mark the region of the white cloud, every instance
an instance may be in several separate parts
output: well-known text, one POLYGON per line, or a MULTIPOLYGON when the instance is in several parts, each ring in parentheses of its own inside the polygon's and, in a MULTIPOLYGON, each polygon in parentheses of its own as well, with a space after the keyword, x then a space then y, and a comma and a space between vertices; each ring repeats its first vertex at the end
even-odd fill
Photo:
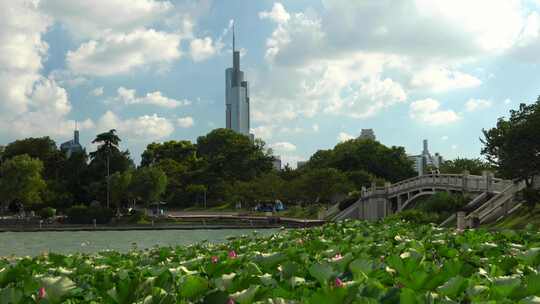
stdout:
POLYGON ((254 120, 266 123, 292 120, 302 116, 311 117, 318 113, 323 112, 360 118, 374 116, 383 109, 406 101, 407 96, 403 87, 391 78, 382 78, 382 68, 393 64, 393 58, 384 58, 377 55, 357 54, 353 56, 337 60, 326 60, 300 68, 273 66, 270 70, 261 72, 253 82, 254 120))
POLYGON ((194 124, 194 120, 192 117, 188 116, 184 117, 182 117, 177 119, 177 125, 183 128, 189 128, 193 126, 194 124))
POLYGON ((290 14, 287 12, 282 4, 278 2, 275 2, 271 11, 264 11, 259 13, 259 18, 264 19, 270 19, 277 23, 286 23, 290 18, 290 14))
POLYGON ((287 164, 292 168, 297 168, 297 163, 300 161, 305 161, 306 159, 306 158, 301 156, 295 155, 280 155, 281 160, 282 162, 282 166, 284 166, 287 164))
POLYGON ((513 101, 511 99, 507 98, 504 100, 505 105, 506 104, 509 104, 513 101))
POLYGON ((482 83, 481 80, 471 75, 458 71, 452 71, 444 67, 438 66, 431 66, 414 74, 410 84, 414 87, 431 90, 435 92, 443 92, 456 89, 477 87, 482 83))
POLYGON ((98 97, 96 96, 102 96, 104 93, 104 87, 98 87, 96 88, 91 91, 91 95, 98 97))
POLYGON ((193 39, 190 43, 190 52, 192 59, 196 62, 203 61, 213 56, 219 52, 222 46, 214 43, 211 37, 201 38, 193 39))
POLYGON ((425 123, 429 125, 441 125, 453 123, 461 119, 461 117, 457 113, 452 110, 440 110, 440 102, 434 99, 428 98, 429 99, 418 100, 410 104, 409 114, 411 118, 422 123, 425 123))
POLYGON ((442 141, 446 141, 450 138, 447 136, 442 136, 441 139, 442 141))
POLYGON ((318 132, 319 130, 319 125, 317 124, 313 124, 312 127, 312 129, 314 132, 318 132))
MULTIPOLYGON (((43 63, 48 53, 48 45, 42 38, 52 23, 51 19, 40 12, 37 7, 38 1, 22 0, 20 1, 0 1, 0 133, 11 139, 24 136, 41 136, 66 137, 70 135, 75 124, 73 120, 68 119, 71 109, 71 105, 67 91, 53 78, 41 74, 43 63)), ((88 127, 92 125, 91 120, 86 120, 81 127, 88 127)))
POLYGON ((465 104, 465 109, 466 111, 471 112, 488 108, 492 106, 492 102, 491 100, 479 99, 474 99, 470 98, 465 104))
POLYGON ((270 144, 269 147, 279 152, 292 152, 296 150, 297 148, 295 145, 289 142, 275 142, 277 143, 270 144))
POLYGON ((467 71, 468 65, 490 56, 502 54, 512 48, 519 36, 528 11, 517 0, 501 1, 480 0, 472 2, 465 0, 448 1, 436 0, 405 0, 398 3, 392 0, 368 0, 360 1, 338 0, 323 0, 321 11, 310 8, 298 12, 289 11, 282 3, 274 3, 272 8, 259 13, 259 18, 274 21, 275 28, 266 41, 266 59, 269 67, 259 68, 253 82, 254 120, 265 123, 296 119, 303 116, 311 117, 322 112, 359 118, 371 117, 387 108, 406 101, 412 90, 423 90, 440 93, 458 89, 477 87, 483 83, 479 78, 467 71))
POLYGON ((342 142, 350 140, 356 138, 355 136, 349 134, 344 132, 340 132, 337 137, 337 140, 340 142, 342 142))
POLYGON ((126 105, 141 104, 146 104, 153 105, 166 108, 175 108, 181 106, 190 105, 191 101, 185 99, 183 100, 177 100, 164 96, 160 91, 156 91, 148 93, 144 96, 136 96, 136 89, 128 89, 123 87, 119 87, 117 91, 117 96, 112 100, 115 101, 120 102, 126 105))
POLYGON ((112 129, 116 129, 122 138, 126 138, 133 141, 151 141, 165 138, 172 134, 174 127, 172 123, 167 118, 160 117, 156 114, 150 115, 145 115, 135 118, 123 120, 111 111, 107 111, 99 120, 97 124, 97 132, 103 132, 112 129))
POLYGON ((264 126, 259 126, 251 129, 251 133, 252 133, 256 136, 254 137, 260 138, 266 141, 272 138, 274 127, 271 125, 262 125, 264 126))
POLYGON ((108 32, 101 37, 84 43, 75 51, 68 51, 66 58, 66 62, 70 70, 76 74, 100 76, 109 76, 119 74, 124 74, 132 71, 136 68, 148 65, 165 65, 181 57, 180 48, 181 36, 178 34, 161 32, 151 29, 139 29, 129 33, 122 33, 108 32))
POLYGON ((104 31, 111 30, 123 32, 124 31, 131 31, 137 28, 151 25, 157 20, 164 17, 173 10, 174 6, 168 1, 144 0, 100 0, 84 1, 62 0, 46 0, 44 1, 39 1, 40 8, 49 15, 62 22, 69 31, 75 36, 79 38, 98 38, 104 31))

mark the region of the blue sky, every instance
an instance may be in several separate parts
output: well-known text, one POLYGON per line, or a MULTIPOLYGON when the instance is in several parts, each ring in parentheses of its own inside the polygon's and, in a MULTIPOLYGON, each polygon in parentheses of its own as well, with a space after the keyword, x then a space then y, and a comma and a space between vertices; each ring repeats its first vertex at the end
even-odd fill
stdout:
POLYGON ((251 86, 252 131, 288 163, 308 159, 316 150, 330 148, 340 141, 357 136, 362 128, 372 128, 383 144, 404 146, 409 154, 419 153, 423 138, 429 139, 431 152, 439 152, 446 158, 479 157, 481 129, 493 126, 498 118, 523 102, 530 102, 540 95, 538 65, 540 61, 540 0, 478 0, 474 1, 412 0, 368 0, 360 1, 338 0, 253 1, 243 0, 212 1, 176 0, 20 0, 0 3, 0 146, 18 138, 49 135, 59 143, 70 138, 76 120, 81 130, 81 140, 90 152, 94 149, 90 142, 97 133, 115 128, 137 162, 147 143, 176 139, 193 140, 215 128, 224 126, 224 70, 231 65, 231 25, 234 19, 237 30, 237 44, 242 50, 242 67, 251 86))

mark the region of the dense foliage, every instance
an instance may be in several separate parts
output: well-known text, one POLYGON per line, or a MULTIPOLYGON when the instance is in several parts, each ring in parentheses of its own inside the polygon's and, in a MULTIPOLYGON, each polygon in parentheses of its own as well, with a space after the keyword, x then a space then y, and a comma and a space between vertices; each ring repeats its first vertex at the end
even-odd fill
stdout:
MULTIPOLYGON (((482 152, 490 163, 497 166, 499 172, 503 177, 525 181, 529 193, 534 183, 534 178, 540 174, 540 96, 535 103, 529 104, 520 104, 519 109, 510 111, 510 117, 507 119, 503 117, 498 119, 496 127, 487 130, 483 130, 484 137, 482 141, 484 145, 482 152)), ((528 202, 534 207, 535 199, 528 202)))
POLYGON ((27 257, 0 261, 0 303, 44 303, 183 303, 442 303, 538 303, 540 291, 540 233, 528 232, 471 230, 460 233, 427 225, 408 224, 403 222, 368 223, 364 222, 342 222, 311 229, 285 230, 275 235, 263 238, 248 236, 233 239, 223 244, 204 243, 186 247, 162 248, 124 253, 110 251, 92 255, 81 254, 65 255, 49 254, 33 258, 27 257))
POLYGON ((478 158, 469 159, 465 158, 457 158, 453 160, 448 160, 444 162, 439 168, 441 173, 446 174, 461 174, 466 171, 473 175, 482 175, 484 171, 489 171, 494 172, 496 168, 493 165, 478 158))

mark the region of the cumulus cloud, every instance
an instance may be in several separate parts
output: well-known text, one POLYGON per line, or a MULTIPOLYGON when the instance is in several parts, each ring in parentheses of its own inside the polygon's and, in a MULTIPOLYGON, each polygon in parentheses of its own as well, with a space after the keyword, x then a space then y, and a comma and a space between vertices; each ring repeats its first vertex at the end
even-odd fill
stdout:
MULTIPOLYGON (((71 109, 71 105, 67 91, 52 77, 44 76, 41 72, 48 49, 47 43, 42 38, 52 23, 51 19, 40 12, 37 6, 37 1, 22 0, 20 1, 0 1, 0 127, 1 133, 10 138, 25 136, 42 136, 47 135, 57 137, 69 136, 75 124, 73 120, 68 119, 71 109)), ((81 127, 89 127, 92 123, 89 119, 81 127)))
MULTIPOLYGON (((267 39, 265 56, 269 67, 260 69, 253 84, 254 120, 265 123, 296 119, 303 116, 310 117, 322 112, 361 118, 371 117, 385 109, 406 101, 412 91, 424 91, 440 93, 458 89, 479 87, 483 81, 466 71, 466 65, 486 57, 503 54, 513 48, 520 36, 528 13, 520 1, 499 1, 481 0, 477 1, 407 0, 397 3, 392 0, 373 0, 359 1, 337 0, 323 0, 321 10, 308 9, 294 12, 281 3, 274 3, 272 7, 259 13, 259 18, 274 22, 274 29, 267 39), (258 99, 266 101, 257 104, 258 99)), ((529 21, 530 33, 537 33, 534 21, 529 21)))
POLYGON ((290 14, 287 12, 282 4, 278 2, 275 2, 271 11, 264 11, 259 13, 259 17, 262 19, 270 19, 277 23, 286 23, 290 18, 290 14))
POLYGON ((474 99, 470 98, 465 104, 465 110, 469 112, 471 112, 488 108, 492 106, 492 102, 491 100, 479 99, 474 99))
POLYGON ((438 66, 431 66, 414 74, 411 83, 413 87, 428 89, 437 92, 443 92, 456 89, 477 87, 477 86, 481 85, 482 81, 474 76, 458 71, 452 71, 444 67, 438 66))
POLYGON ((178 100, 166 97, 160 91, 156 91, 148 93, 144 96, 136 96, 136 89, 128 89, 124 87, 119 87, 117 91, 117 96, 113 100, 113 101, 122 103, 126 105, 140 104, 144 104, 153 105, 166 108, 175 108, 181 106, 190 105, 191 101, 185 99, 183 100, 178 100))
POLYGON ((252 133, 256 136, 254 137, 260 138, 264 140, 268 140, 271 139, 273 134, 274 128, 272 125, 263 125, 257 127, 251 128, 251 133, 252 133))
POLYGON ((270 144, 269 147, 279 152, 291 152, 295 151, 297 147, 293 144, 289 142, 275 142, 277 143, 270 144))
POLYGON ((412 119, 417 121, 423 123, 430 125, 443 125, 453 123, 461 119, 460 115, 452 110, 440 110, 440 102, 434 99, 429 98, 427 99, 419 100, 415 101, 410 104, 409 114, 412 119))
POLYGON ((189 128, 193 126, 194 124, 194 120, 192 117, 188 116, 184 117, 182 117, 177 119, 177 125, 182 128, 189 128))
POLYGON ((116 129, 121 136, 133 141, 149 141, 166 138, 174 132, 174 126, 169 120, 156 114, 139 116, 135 118, 123 119, 121 118, 111 111, 107 111, 98 121, 96 127, 98 132, 103 132, 112 129, 116 129))
POLYGON ((77 38, 98 38, 105 31, 112 30, 121 32, 126 31, 131 31, 137 28, 151 25, 156 21, 172 11, 174 7, 171 2, 167 1, 145 0, 103 0, 83 1, 61 0, 47 0, 39 2, 40 8, 49 15, 62 22, 69 31, 77 38))
POLYGON ((99 76, 108 76, 127 73, 132 71, 136 68, 148 65, 167 64, 179 58, 181 54, 179 49, 181 38, 180 34, 162 32, 151 29, 139 29, 129 33, 123 33, 109 32, 95 40, 91 40, 80 45, 78 49, 73 51, 68 51, 66 58, 67 65, 72 72, 76 74, 99 76))
POLYGON ((347 140, 355 139, 356 137, 352 135, 345 132, 340 132, 337 137, 337 140, 340 142, 349 141, 347 140))
POLYGON ((211 37, 206 37, 204 38, 198 38, 191 40, 190 45, 190 54, 193 60, 197 62, 203 61, 217 54, 220 50, 223 45, 214 43, 211 37))
POLYGON ((98 96, 102 96, 104 93, 104 87, 98 87, 96 88, 91 91, 91 95, 98 97, 98 96))

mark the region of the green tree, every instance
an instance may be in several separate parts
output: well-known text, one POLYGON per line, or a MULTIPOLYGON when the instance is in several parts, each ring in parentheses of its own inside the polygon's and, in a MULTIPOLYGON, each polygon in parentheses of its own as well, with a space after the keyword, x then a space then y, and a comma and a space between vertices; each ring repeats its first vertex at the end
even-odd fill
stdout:
POLYGON ((321 150, 315 153, 310 159, 304 171, 316 168, 334 168, 344 172, 349 172, 361 170, 388 181, 395 182, 415 176, 411 161, 408 158, 403 147, 388 147, 376 141, 363 139, 353 139, 338 144, 331 150, 321 150))
POLYGON ((156 202, 160 199, 166 188, 167 184, 167 177, 164 172, 160 169, 156 167, 142 167, 137 169, 134 173, 132 178, 131 187, 131 191, 135 197, 143 202, 147 206, 151 203, 156 202))
POLYGON ((350 171, 346 173, 347 179, 354 185, 355 189, 359 190, 363 187, 369 188, 371 185, 371 183, 375 181, 375 177, 371 174, 368 172, 364 170, 356 170, 354 171, 350 171))
POLYGON ((207 188, 205 185, 195 184, 191 184, 186 187, 186 192, 190 195, 191 199, 195 200, 196 204, 199 205, 202 198, 204 200, 207 192, 207 188))
POLYGON ((519 110, 510 110, 510 117, 507 119, 503 117, 499 118, 495 127, 488 130, 483 130, 484 139, 480 139, 484 145, 482 153, 487 159, 489 163, 497 166, 499 173, 504 177, 518 180, 526 182, 530 206, 534 206, 537 195, 530 195, 533 191, 534 177, 540 175, 540 96, 536 102, 528 105, 523 103, 519 105, 519 110))
POLYGON ((182 165, 194 165, 197 161, 197 154, 196 156, 197 147, 189 141, 181 140, 183 141, 169 141, 162 143, 150 143, 142 155, 141 166, 146 166, 159 163, 160 161, 168 159, 173 160, 182 165))
POLYGON ((441 173, 450 174, 460 174, 467 170, 470 174, 475 175, 482 175, 482 171, 495 171, 494 166, 478 158, 469 159, 465 158, 457 158, 453 160, 448 160, 443 163, 439 168, 441 173))
POLYGON ((111 204, 117 208, 120 208, 124 203, 129 201, 130 197, 130 187, 132 180, 132 171, 127 171, 123 172, 117 172, 111 175, 110 179, 110 183, 111 191, 110 196, 111 204))
POLYGON ((316 169, 310 170, 301 176, 299 186, 302 192, 303 199, 309 203, 320 202, 329 203, 335 194, 347 194, 352 188, 351 184, 349 184, 345 175, 345 174, 334 168, 322 168, 320 169, 316 169))
POLYGON ((229 193, 228 189, 237 181, 247 181, 272 170, 272 162, 273 156, 264 147, 264 142, 260 140, 251 141, 248 137, 228 129, 216 129, 207 134, 206 136, 202 136, 197 139, 197 154, 202 160, 202 164, 200 169, 194 173, 194 179, 191 183, 207 185, 208 189, 209 197, 214 200, 226 200, 229 193))
POLYGON ((39 159, 33 158, 24 154, 15 156, 3 162, 0 168, 0 195, 6 203, 19 202, 27 205, 37 204, 41 202, 41 192, 46 189, 46 184, 42 177, 43 163, 39 159))
POLYGON ((39 138, 28 138, 14 141, 6 146, 3 153, 3 159, 6 160, 16 156, 26 154, 33 158, 41 160, 44 166, 43 175, 45 179, 59 179, 59 173, 66 159, 64 154, 57 147, 55 141, 48 137, 41 137, 39 138))
POLYGON ((167 185, 164 197, 169 204, 170 205, 180 207, 188 207, 191 202, 186 191, 186 187, 192 179, 192 171, 190 171, 188 167, 172 159, 165 158, 157 162, 155 166, 161 169, 167 177, 167 185))
POLYGON ((115 129, 111 129, 110 131, 99 134, 96 137, 92 142, 98 144, 97 150, 89 154, 91 160, 88 169, 90 182, 89 183, 89 192, 96 198, 106 199, 108 208, 110 203, 110 198, 108 194, 110 189, 109 181, 110 175, 119 172, 123 172, 133 168, 134 166, 133 162, 130 157, 129 151, 120 151, 119 144, 121 140, 117 134, 115 129), (100 183, 104 183, 105 187, 98 184, 100 183))

